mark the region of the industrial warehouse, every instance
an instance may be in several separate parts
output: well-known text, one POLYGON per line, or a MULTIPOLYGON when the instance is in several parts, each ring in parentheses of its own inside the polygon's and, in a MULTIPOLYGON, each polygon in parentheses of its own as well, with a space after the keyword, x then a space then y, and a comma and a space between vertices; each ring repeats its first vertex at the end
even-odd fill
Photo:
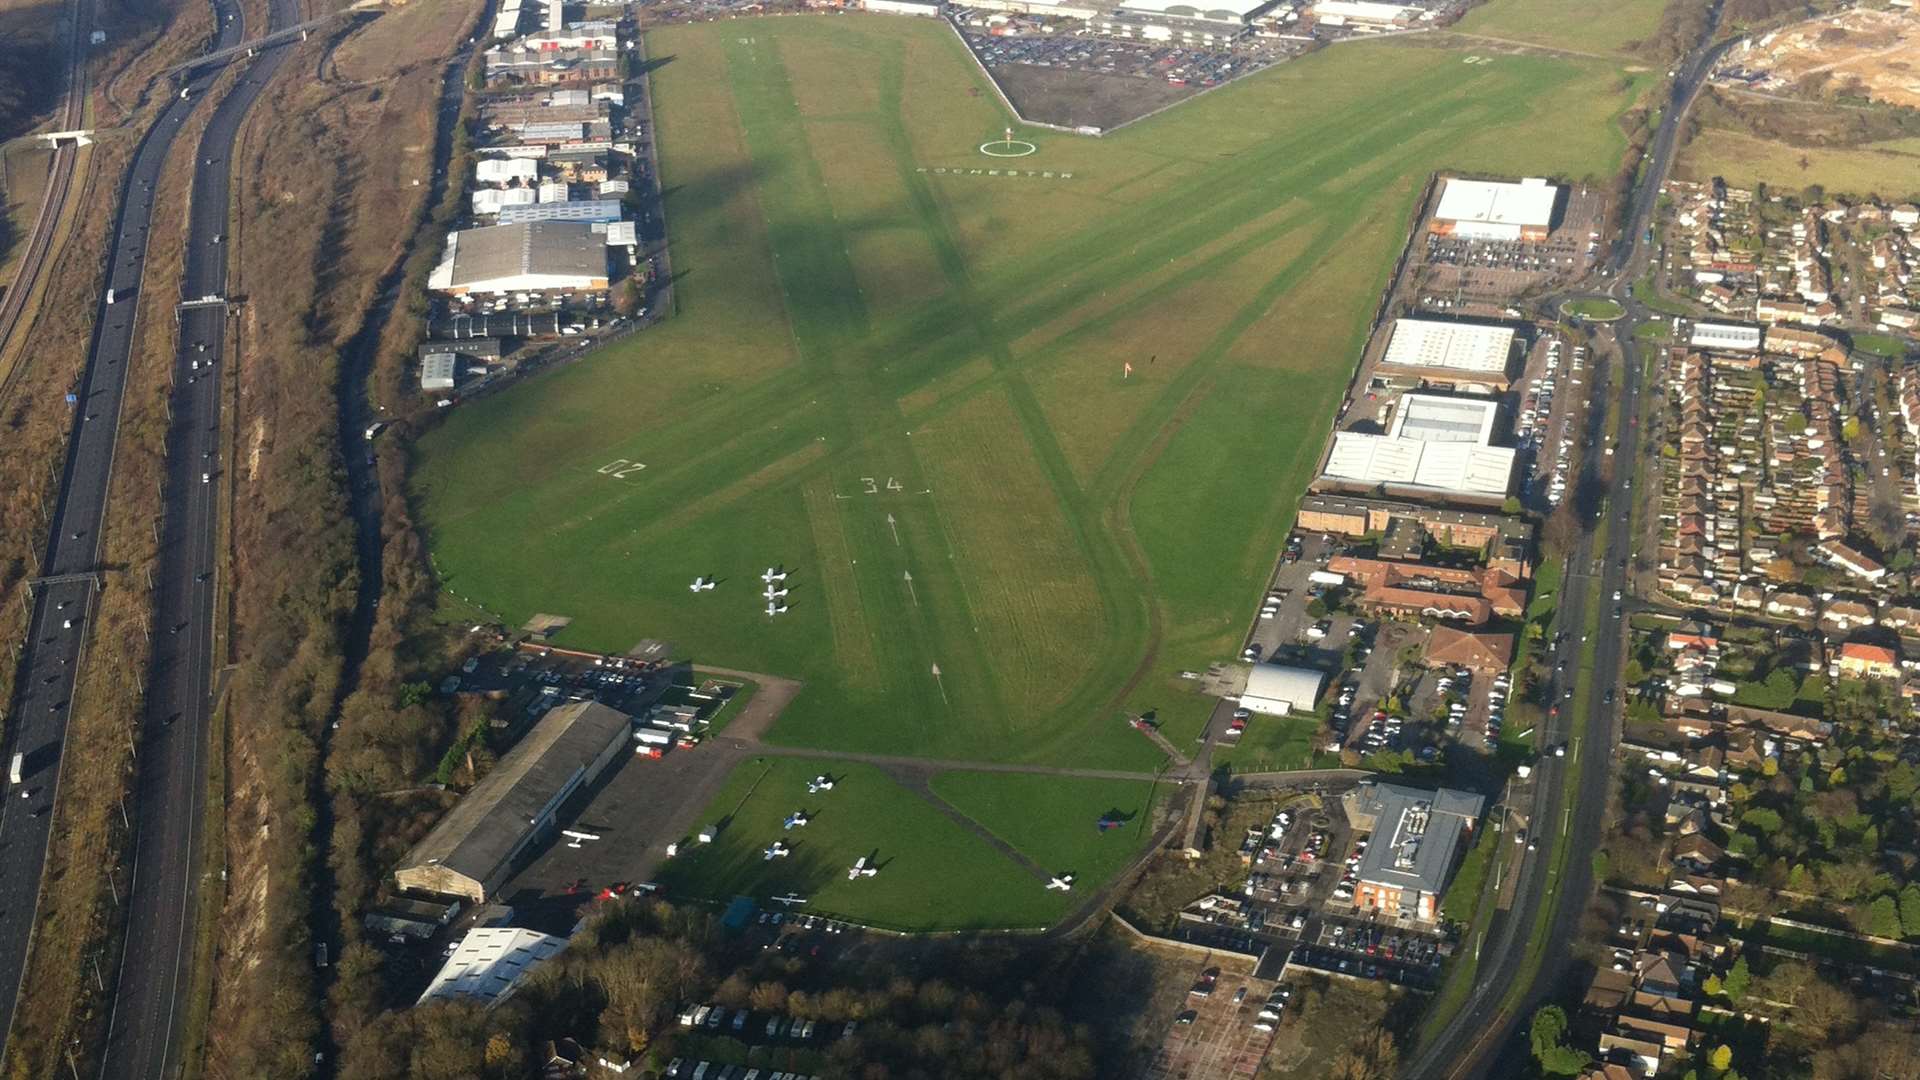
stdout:
POLYGON ((1482 398, 1447 397, 1426 393, 1407 393, 1401 396, 1386 435, 1355 430, 1337 431, 1315 489, 1344 488, 1438 495, 1468 500, 1503 501, 1511 491, 1515 449, 1491 445, 1499 409, 1498 402, 1482 398))
POLYGON ((466 230, 450 234, 441 263, 430 273, 429 288, 453 295, 480 294, 497 295, 538 290, 568 291, 606 289, 608 279, 605 235, 584 222, 532 221, 466 230))
POLYGON ((1419 386, 1498 393, 1507 389, 1516 335, 1512 327, 1406 317, 1395 319, 1385 354, 1375 369, 1377 378, 1387 385, 1411 388, 1419 386))
POLYGON ((524 738, 407 855, 393 874, 400 889, 485 903, 514 868, 516 860, 553 828, 559 808, 571 795, 592 784, 627 747, 634 726, 630 716, 591 700, 562 705, 547 712, 524 738))
POLYGON ((1429 229, 1436 234, 1466 239, 1504 242, 1545 240, 1552 228, 1562 188, 1543 179, 1529 178, 1517 183, 1451 178, 1443 180, 1441 194, 1429 229))

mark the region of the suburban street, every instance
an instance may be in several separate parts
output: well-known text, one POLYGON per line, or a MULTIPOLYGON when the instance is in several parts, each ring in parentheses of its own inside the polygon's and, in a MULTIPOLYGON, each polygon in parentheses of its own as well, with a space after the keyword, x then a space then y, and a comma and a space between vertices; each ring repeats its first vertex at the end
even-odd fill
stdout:
POLYGON ((1559 713, 1546 719, 1541 747, 1568 746, 1565 758, 1544 755, 1536 764, 1527 812, 1535 847, 1523 851, 1511 872, 1519 874, 1511 909, 1497 913, 1484 941, 1472 997, 1440 1034, 1421 1047, 1406 1073, 1413 1077, 1459 1078, 1500 1074, 1494 1063, 1536 1007, 1553 989, 1568 958, 1564 948, 1543 957, 1534 972, 1524 972, 1530 943, 1545 949, 1573 940, 1592 883, 1589 854, 1600 845, 1617 724, 1612 694, 1622 670, 1625 628, 1616 593, 1626 600, 1632 495, 1627 486, 1640 458, 1639 418, 1643 362, 1631 328, 1654 314, 1632 297, 1631 285, 1652 254, 1646 233, 1677 147, 1679 126, 1718 56, 1729 46, 1700 45, 1678 70, 1660 128, 1650 145, 1641 185, 1634 190, 1625 232, 1614 248, 1606 297, 1622 304, 1627 313, 1596 339, 1604 345, 1610 333, 1619 359, 1603 376, 1596 372, 1577 501, 1584 525, 1561 585, 1555 631, 1566 635, 1557 655, 1568 662, 1565 674, 1556 673, 1547 690, 1559 713), (1592 593, 1601 605, 1593 638, 1591 680, 1579 681, 1592 593), (1606 445, 1609 412, 1620 415, 1620 446, 1612 459, 1594 451, 1606 445), (1516 980, 1529 987, 1519 1004, 1508 1011, 1502 1004, 1516 980), (1576 728, 1575 694, 1584 694, 1585 728, 1576 728), (1595 550, 1596 532, 1606 522, 1605 550, 1595 550), (1611 476, 1602 478, 1600 465, 1613 461, 1611 476))
MULTIPOLYGON (((179 344, 174 367, 166 480, 144 732, 138 755, 129 927, 117 975, 102 1076, 156 1078, 171 1074, 190 979, 206 776, 207 733, 213 702, 213 626, 218 592, 216 543, 227 474, 219 457, 221 392, 228 309, 226 295, 231 151, 248 111, 292 47, 290 42, 262 49, 220 101, 195 151, 181 300, 179 344)), ((298 18, 293 0, 273 0, 270 19, 283 27, 298 18)), ((237 11, 225 30, 238 38, 243 17, 237 11)))
MULTIPOLYGON (((10 1028, 36 921, 39 887, 64 754, 67 722, 80 670, 86 659, 86 632, 100 580, 101 537, 142 282, 155 187, 179 129, 215 78, 205 71, 186 81, 142 139, 127 173, 107 255, 106 294, 100 297, 87 362, 73 401, 73 426, 30 622, 30 634, 19 658, 19 676, 6 753, 21 756, 21 782, 10 786, 0 814, 0 931, 0 1040, 10 1028)), ((236 4, 215 0, 219 44, 232 44, 241 34, 236 4)))

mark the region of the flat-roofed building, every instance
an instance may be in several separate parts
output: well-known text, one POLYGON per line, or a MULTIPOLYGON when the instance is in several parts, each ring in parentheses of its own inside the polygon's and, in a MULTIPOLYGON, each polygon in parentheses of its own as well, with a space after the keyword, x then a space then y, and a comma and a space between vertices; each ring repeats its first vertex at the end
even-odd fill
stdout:
POLYGON ((1689 346, 1696 348, 1714 350, 1751 352, 1761 350, 1763 334, 1761 327, 1741 324, 1708 322, 1695 322, 1690 329, 1689 346))
POLYGON ((1402 396, 1387 435, 1344 430, 1336 433, 1318 484, 1350 486, 1487 501, 1502 501, 1510 491, 1516 450, 1489 445, 1498 416, 1498 403, 1490 399, 1410 393, 1402 396))
POLYGON ((1246 25, 1255 14, 1273 6, 1275 0, 1163 0, 1125 0, 1117 9, 1122 12, 1236 26, 1246 25))
POLYGON ((456 355, 450 351, 428 353, 422 359, 421 390, 426 391, 451 390, 455 388, 457 380, 458 361, 456 355))
POLYGON ((1316 22, 1330 26, 1356 25, 1385 27, 1409 25, 1422 15, 1424 9, 1415 6, 1378 2, 1378 0, 1320 0, 1310 6, 1309 12, 1316 22))
POLYGON ((1352 432, 1339 432, 1322 475, 1322 480, 1414 494, 1427 493, 1499 501, 1509 494, 1515 458, 1514 449, 1459 443, 1444 443, 1352 432))
POLYGON ((1460 385, 1505 390, 1508 386, 1515 334, 1511 327, 1420 318, 1396 318, 1385 353, 1376 368, 1376 373, 1390 380, 1396 375, 1421 381, 1444 381, 1460 385))
POLYGON ((502 207, 499 220, 503 224, 555 221, 597 223, 621 221, 623 213, 622 204, 616 200, 587 200, 565 201, 565 186, 561 185, 560 200, 544 201, 533 204, 502 207))
POLYGON ((1428 443, 1466 443, 1485 446, 1491 443, 1499 409, 1497 402, 1481 398, 1450 397, 1430 394, 1408 393, 1401 397, 1389 434, 1393 438, 1411 439, 1428 443))
POLYGON ((1437 234, 1476 240, 1505 242, 1545 240, 1549 236, 1561 193, 1560 187, 1537 177, 1514 182, 1445 178, 1429 229, 1437 234))
POLYGON ((1375 909, 1391 916, 1429 921, 1437 918, 1439 901, 1484 809, 1484 800, 1480 795, 1444 788, 1430 791, 1399 785, 1364 781, 1343 797, 1343 806, 1353 830, 1372 834, 1367 850, 1356 871, 1355 906, 1375 909))
POLYGON ((408 854, 393 875, 400 888, 440 896, 462 897, 477 903, 486 902, 513 869, 515 860, 554 825, 559 808, 572 794, 591 784, 626 747, 633 727, 630 716, 596 702, 574 702, 552 709, 408 854))

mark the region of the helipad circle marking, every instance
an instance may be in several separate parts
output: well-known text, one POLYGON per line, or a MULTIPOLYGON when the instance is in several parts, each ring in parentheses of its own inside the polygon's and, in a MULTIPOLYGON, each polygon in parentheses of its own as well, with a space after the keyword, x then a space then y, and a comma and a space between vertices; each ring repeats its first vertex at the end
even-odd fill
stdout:
POLYGON ((999 158, 1016 158, 1028 156, 1037 152, 1037 145, 1025 141, 1005 139, 986 142, 979 146, 979 152, 987 156, 999 158))

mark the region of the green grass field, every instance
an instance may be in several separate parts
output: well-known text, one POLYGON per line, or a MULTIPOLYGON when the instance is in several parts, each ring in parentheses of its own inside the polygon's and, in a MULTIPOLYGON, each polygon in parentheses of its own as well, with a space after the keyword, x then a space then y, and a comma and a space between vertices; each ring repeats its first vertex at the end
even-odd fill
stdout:
POLYGON ((957 771, 938 774, 930 784, 933 792, 1050 873, 1072 873, 1083 888, 1105 880, 1125 867, 1139 852, 1151 834, 1154 802, 1173 788, 1132 781, 957 771), (1103 831, 1098 823, 1109 818, 1123 823, 1103 831))
POLYGON ((1242 736, 1233 743, 1216 743, 1212 759, 1213 768, 1239 773, 1340 767, 1338 753, 1314 752, 1314 739, 1321 726, 1318 718, 1303 716, 1275 717, 1260 715, 1252 718, 1242 736))
POLYGON ((517 623, 538 610, 572 616, 564 644, 612 650, 663 637, 698 661, 803 678, 807 685, 769 737, 833 749, 1152 768, 1160 755, 1119 719, 1151 708, 1177 744, 1197 733, 1210 705, 1174 676, 1232 652, 1313 464, 1422 184, 1435 168, 1574 178, 1611 175, 1624 144, 1615 120, 1626 103, 1615 63, 1526 56, 1466 65, 1462 51, 1384 42, 1341 46, 1263 73, 1103 140, 1026 131, 1039 150, 1009 176, 975 150, 1008 122, 949 32, 918 20, 855 16, 734 20, 652 32, 662 166, 677 282, 675 318, 584 361, 457 410, 421 443, 416 481, 437 567, 447 588, 517 623), (793 570, 788 615, 764 616, 757 573, 775 562, 793 570), (719 590, 693 597, 685 587, 699 573, 719 576, 719 590))
POLYGON ((1829 192, 1862 196, 1875 193, 1892 202, 1920 195, 1920 138, 1910 138, 1843 148, 1800 148, 1718 128, 1706 128, 1686 144, 1675 171, 1686 178, 1705 180, 1718 175, 1733 186, 1751 187, 1761 182, 1782 190, 1799 190, 1818 184, 1829 192))
POLYGON ((1053 891, 970 832, 872 766, 843 762, 771 758, 738 766, 701 819, 721 827, 712 845, 687 844, 658 874, 669 895, 703 897, 721 902, 739 893, 762 899, 794 893, 810 899, 804 910, 902 930, 1039 927, 1059 919, 1071 906, 1072 895, 1053 891), (882 869, 875 877, 849 880, 846 871, 864 855, 882 869), (808 795, 807 780, 824 772, 837 780, 833 791, 808 795), (807 826, 783 832, 786 816, 804 807, 813 817, 807 826), (769 860, 762 853, 776 838, 787 842, 793 854, 769 860))
POLYGON ((1632 46, 1657 31, 1668 0, 1627 0, 1602 6, 1590 0, 1490 0, 1469 10, 1455 27, 1458 31, 1580 53, 1630 56, 1632 46))

